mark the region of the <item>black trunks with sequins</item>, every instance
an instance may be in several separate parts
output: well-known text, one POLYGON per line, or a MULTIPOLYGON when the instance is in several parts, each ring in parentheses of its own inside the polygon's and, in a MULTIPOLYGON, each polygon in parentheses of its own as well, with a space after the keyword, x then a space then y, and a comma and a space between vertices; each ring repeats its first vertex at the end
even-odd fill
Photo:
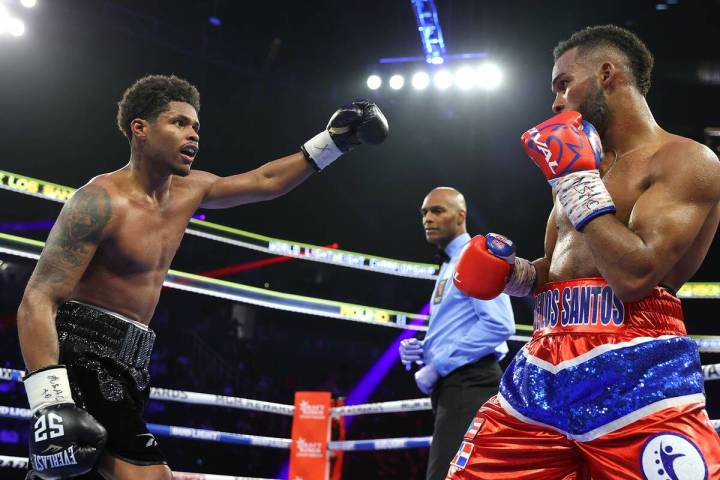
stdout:
POLYGON ((148 367, 155 338, 155 333, 100 308, 70 300, 59 307, 56 318, 60 350, 60 363, 66 365, 74 399, 77 405, 85 409, 106 428, 108 434, 107 453, 125 461, 138 465, 166 464, 165 458, 142 418, 142 414, 150 394, 148 367))

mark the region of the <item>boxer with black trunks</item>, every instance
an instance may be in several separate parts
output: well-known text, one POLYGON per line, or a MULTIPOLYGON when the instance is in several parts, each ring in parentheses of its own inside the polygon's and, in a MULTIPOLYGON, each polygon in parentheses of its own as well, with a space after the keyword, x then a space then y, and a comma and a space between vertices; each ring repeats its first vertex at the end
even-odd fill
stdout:
POLYGON ((662 130, 655 121, 645 99, 654 58, 637 35, 619 27, 609 25, 584 28, 556 47, 552 83, 555 116, 522 135, 523 147, 551 184, 555 201, 547 225, 544 257, 532 262, 516 257, 514 244, 500 235, 476 236, 459 260, 454 283, 469 295, 487 298, 503 292, 520 297, 535 293, 534 334, 504 373, 498 395, 480 408, 450 466, 447 479, 540 480, 576 479, 611 480, 695 480, 720 479, 720 441, 707 416, 699 354, 696 345, 686 334, 677 290, 698 270, 709 248, 720 220, 720 161, 706 146, 662 130))
POLYGON ((118 127, 130 143, 130 162, 120 170, 95 177, 71 197, 61 211, 26 288, 18 313, 18 329, 23 356, 29 372, 24 381, 33 416, 30 440, 30 478, 54 479, 75 477, 126 480, 172 479, 171 471, 141 415, 149 394, 148 366, 155 335, 148 327, 161 291, 163 281, 189 221, 198 208, 224 208, 276 198, 290 191, 313 173, 326 167, 343 153, 362 143, 376 144, 384 140, 388 132, 387 122, 376 105, 362 100, 341 108, 332 116, 326 129, 301 146, 300 152, 269 162, 250 172, 224 177, 190 169, 199 149, 199 92, 188 82, 173 76, 152 75, 140 79, 127 89, 118 105, 118 127))

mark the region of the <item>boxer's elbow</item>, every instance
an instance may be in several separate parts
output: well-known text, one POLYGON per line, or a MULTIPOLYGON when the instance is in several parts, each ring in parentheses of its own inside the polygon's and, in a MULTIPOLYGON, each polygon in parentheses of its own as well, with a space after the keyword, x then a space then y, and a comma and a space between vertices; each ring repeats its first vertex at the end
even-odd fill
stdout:
POLYGON ((657 284, 657 281, 652 274, 644 274, 642 275, 627 273, 611 283, 614 293, 624 302, 632 302, 640 300, 649 295, 657 284))

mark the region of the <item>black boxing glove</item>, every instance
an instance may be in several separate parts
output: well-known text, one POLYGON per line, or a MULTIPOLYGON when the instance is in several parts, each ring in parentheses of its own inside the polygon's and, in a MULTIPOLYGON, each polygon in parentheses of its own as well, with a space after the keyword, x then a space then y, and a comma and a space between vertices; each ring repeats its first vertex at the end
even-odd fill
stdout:
POLYGON ((33 414, 31 422, 32 429, 29 444, 29 461, 34 477, 46 480, 55 480, 82 475, 90 471, 96 464, 104 448, 107 438, 106 430, 86 411, 76 406, 72 397, 65 366, 55 365, 38 370, 25 377, 24 382, 31 410, 33 414))
POLYGON ((363 143, 374 145, 383 142, 387 136, 389 131, 387 120, 375 103, 364 100, 360 100, 340 108, 332 116, 325 130, 301 146, 301 150, 309 161, 320 171, 337 159, 342 154, 363 143))

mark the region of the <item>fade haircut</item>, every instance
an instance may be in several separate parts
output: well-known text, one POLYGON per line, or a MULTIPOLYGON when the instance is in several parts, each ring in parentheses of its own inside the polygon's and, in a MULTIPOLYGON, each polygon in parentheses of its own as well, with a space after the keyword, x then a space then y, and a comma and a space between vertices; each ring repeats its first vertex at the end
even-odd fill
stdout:
POLYGON ((618 51, 624 56, 636 86, 643 96, 647 95, 651 85, 651 75, 654 62, 653 56, 645 44, 637 35, 630 31, 614 25, 597 26, 587 27, 572 34, 570 38, 561 42, 554 48, 553 53, 555 61, 570 49, 577 47, 579 57, 591 51, 603 47, 609 47, 618 51))
POLYGON ((173 75, 148 75, 138 80, 127 89, 118 103, 117 127, 130 142, 133 136, 129 125, 133 119, 140 118, 153 123, 162 112, 169 110, 169 102, 175 101, 189 103, 199 114, 200 108, 200 96, 198 90, 187 81, 173 75))

